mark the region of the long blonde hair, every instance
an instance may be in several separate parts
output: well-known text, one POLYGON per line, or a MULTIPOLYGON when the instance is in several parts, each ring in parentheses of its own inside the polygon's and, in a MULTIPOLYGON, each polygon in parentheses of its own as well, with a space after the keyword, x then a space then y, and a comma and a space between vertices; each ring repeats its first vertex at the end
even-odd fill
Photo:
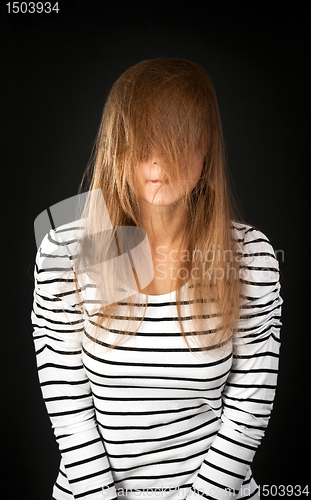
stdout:
MULTIPOLYGON (((184 196, 183 203, 186 212, 182 248, 192 258, 177 262, 176 306, 181 331, 190 349, 182 324, 182 306, 184 302, 184 279, 178 271, 181 267, 188 270, 188 276, 193 276, 192 269, 196 269, 195 278, 192 285, 193 301, 191 305, 196 338, 208 338, 197 333, 206 333, 206 317, 213 318, 217 324, 217 347, 230 341, 238 317, 240 289, 236 242, 232 232, 232 222, 237 220, 235 206, 229 185, 225 159, 222 129, 215 91, 209 75, 198 64, 180 59, 158 58, 143 61, 131 67, 121 75, 112 87, 105 105, 93 152, 83 180, 89 179, 89 199, 84 213, 86 238, 82 239, 77 262, 79 268, 89 269, 90 249, 93 256, 103 254, 103 222, 98 216, 99 210, 97 192, 101 189, 113 229, 119 226, 139 226, 140 216, 137 197, 129 185, 135 181, 135 167, 139 162, 148 160, 156 151, 165 166, 165 173, 174 186, 179 186, 185 174, 189 175, 191 165, 199 150, 205 158, 201 176, 195 188, 184 196), (202 267, 202 255, 209 255, 208 261, 202 267)), ((101 335, 109 327, 110 321, 118 314, 119 301, 107 305, 101 300, 101 306, 93 318, 93 323, 99 327, 101 335)), ((101 283, 106 281, 99 268, 92 276, 100 293, 101 283)), ((134 302, 130 298, 126 301, 128 308, 128 317, 135 321, 133 310, 134 302)), ((202 349, 208 348, 201 340, 202 349)), ((96 262, 104 260, 100 256, 96 262)))

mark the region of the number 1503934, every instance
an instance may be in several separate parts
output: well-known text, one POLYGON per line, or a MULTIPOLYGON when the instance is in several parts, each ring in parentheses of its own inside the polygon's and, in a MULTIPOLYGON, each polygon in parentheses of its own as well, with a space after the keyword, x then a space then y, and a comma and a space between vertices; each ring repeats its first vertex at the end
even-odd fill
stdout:
POLYGON ((9 14, 33 14, 37 13, 38 14, 43 13, 47 14, 52 13, 59 13, 60 9, 57 2, 53 3, 49 2, 19 2, 13 1, 15 2, 10 2, 6 3, 7 8, 9 14))
POLYGON ((260 488, 260 493, 261 497, 300 497, 309 496, 309 485, 304 486, 298 485, 263 485, 258 488, 260 488))

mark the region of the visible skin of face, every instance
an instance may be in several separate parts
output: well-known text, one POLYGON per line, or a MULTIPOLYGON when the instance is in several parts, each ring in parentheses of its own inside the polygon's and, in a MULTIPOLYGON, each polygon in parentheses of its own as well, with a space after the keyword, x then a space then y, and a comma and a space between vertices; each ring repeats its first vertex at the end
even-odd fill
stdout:
POLYGON ((184 221, 184 217, 182 203, 178 204, 187 193, 193 190, 200 178, 203 165, 203 156, 198 154, 193 163, 190 178, 182 181, 181 189, 176 190, 166 178, 164 166, 160 159, 156 156, 145 162, 138 163, 135 171, 136 175, 135 182, 130 187, 137 195, 140 207, 141 215, 141 222, 140 226, 146 230, 151 247, 158 245, 165 245, 169 248, 174 247, 180 242, 182 236, 184 221), (151 222, 150 211, 152 205, 152 224, 151 222), (175 203, 175 209, 171 206, 175 203))
POLYGON ((165 177, 165 173, 164 169, 161 165, 161 161, 156 158, 153 158, 148 161, 137 165, 135 185, 134 190, 137 196, 149 204, 152 204, 158 206, 167 206, 177 202, 185 195, 187 191, 190 192, 194 189, 201 175, 203 163, 203 158, 196 159, 192 165, 192 170, 190 178, 182 181, 183 189, 178 191, 173 187, 165 177))

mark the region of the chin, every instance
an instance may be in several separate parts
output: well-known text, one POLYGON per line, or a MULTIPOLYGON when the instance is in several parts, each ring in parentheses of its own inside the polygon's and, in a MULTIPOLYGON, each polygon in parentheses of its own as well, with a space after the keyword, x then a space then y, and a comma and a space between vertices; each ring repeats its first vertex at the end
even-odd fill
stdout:
POLYGON ((169 206, 181 200, 178 200, 180 199, 172 197, 170 198, 163 197, 165 198, 160 198, 156 196, 153 200, 152 197, 148 198, 148 200, 147 200, 149 204, 153 204, 155 206, 169 206))

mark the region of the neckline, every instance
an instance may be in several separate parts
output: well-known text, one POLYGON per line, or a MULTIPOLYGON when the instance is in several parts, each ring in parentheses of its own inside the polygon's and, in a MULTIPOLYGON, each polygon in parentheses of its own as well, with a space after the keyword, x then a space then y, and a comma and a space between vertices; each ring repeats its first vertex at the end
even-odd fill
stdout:
MULTIPOLYGON (((162 301, 164 299, 172 297, 175 298, 177 290, 175 290, 162 294, 155 294, 153 295, 149 294, 145 294, 138 291, 134 291, 136 295, 141 296, 145 298, 148 298, 148 303, 151 301, 155 302, 162 301)), ((182 291, 190 286, 190 281, 187 281, 181 288, 182 291)))

